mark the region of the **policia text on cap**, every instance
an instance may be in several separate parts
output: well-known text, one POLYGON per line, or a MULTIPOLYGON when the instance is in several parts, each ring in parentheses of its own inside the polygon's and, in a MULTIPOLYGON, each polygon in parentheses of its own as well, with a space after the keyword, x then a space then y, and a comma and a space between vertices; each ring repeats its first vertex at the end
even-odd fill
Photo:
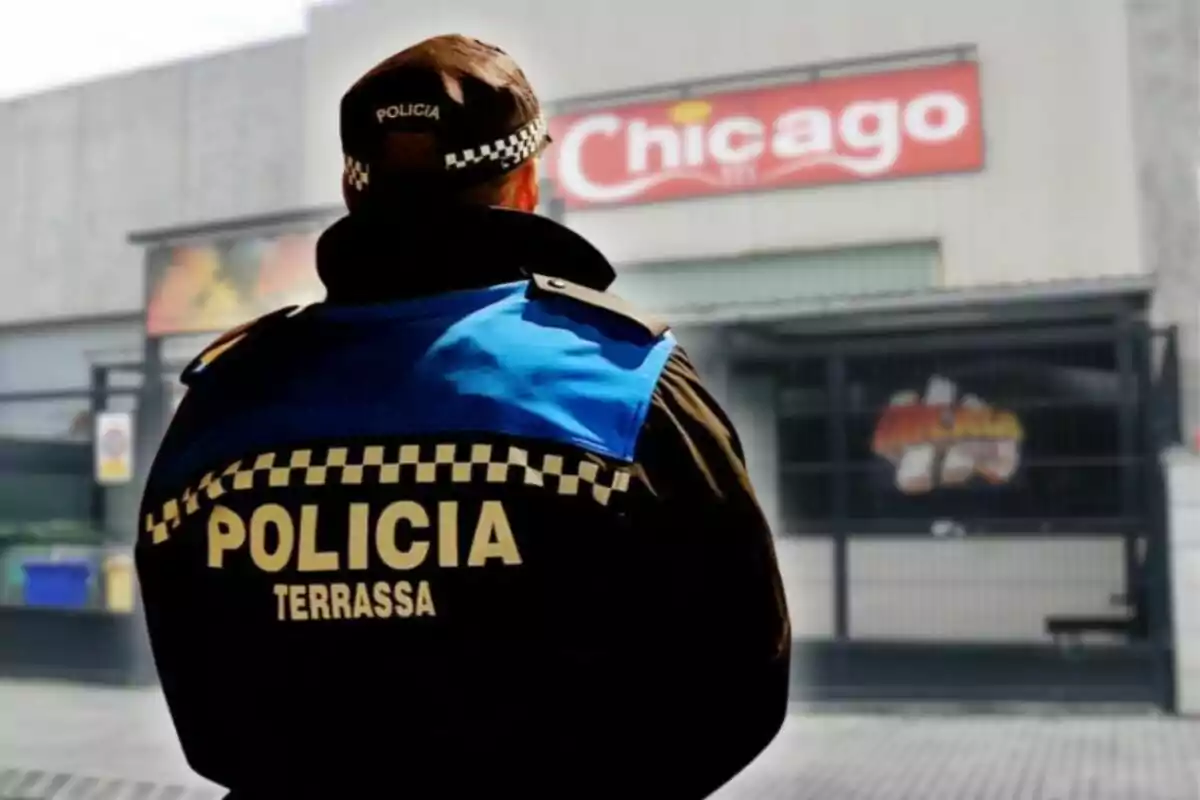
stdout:
POLYGON ((538 215, 537 157, 548 143, 547 125, 523 73, 505 52, 473 39, 449 35, 427 40, 377 65, 342 99, 343 189, 349 212, 318 241, 318 268, 328 299, 305 309, 285 308, 224 335, 187 368, 187 394, 163 441, 144 493, 137 561, 153 652, 188 763, 239 798, 357 797, 450 798, 704 798, 738 772, 774 737, 786 712, 790 629, 772 541, 747 476, 738 437, 667 328, 605 292, 615 273, 603 256, 576 234, 538 215))

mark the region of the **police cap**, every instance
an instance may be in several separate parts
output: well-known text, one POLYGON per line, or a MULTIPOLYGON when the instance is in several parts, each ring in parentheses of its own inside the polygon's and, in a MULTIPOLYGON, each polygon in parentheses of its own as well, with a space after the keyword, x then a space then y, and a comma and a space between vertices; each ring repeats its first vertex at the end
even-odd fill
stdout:
POLYGON ((341 99, 340 128, 344 156, 343 193, 351 209, 373 199, 397 194, 412 197, 462 190, 503 175, 541 153, 550 139, 537 97, 521 69, 509 55, 496 46, 463 35, 444 35, 427 39, 382 61, 356 82, 341 99))

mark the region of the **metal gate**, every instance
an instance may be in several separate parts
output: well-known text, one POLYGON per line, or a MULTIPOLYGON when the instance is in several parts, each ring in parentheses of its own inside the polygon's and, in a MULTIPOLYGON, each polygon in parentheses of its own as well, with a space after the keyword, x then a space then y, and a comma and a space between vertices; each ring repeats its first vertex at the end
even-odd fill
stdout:
MULTIPOLYGON (((125 485, 103 486, 96 481, 94 442, 96 414, 103 411, 131 411, 136 422, 145 408, 142 363, 96 365, 82 375, 78 388, 0 394, 0 674, 9 675, 109 681, 149 680, 152 676, 151 664, 143 646, 142 625, 136 613, 136 600, 119 600, 107 578, 114 559, 129 554, 136 531, 141 481, 136 477, 125 485), (64 560, 89 567, 85 593, 72 599, 69 607, 53 610, 30 606, 29 564, 64 560)), ((153 442, 145 439, 134 451, 134 467, 142 473, 153 453, 153 442)))
POLYGON ((797 696, 823 699, 1126 702, 1172 707, 1170 619, 1163 482, 1157 455, 1177 435, 1174 331, 1157 332, 1127 318, 1095 323, 820 340, 789 346, 787 360, 771 364, 776 390, 782 526, 778 544, 797 636, 794 691, 797 696))

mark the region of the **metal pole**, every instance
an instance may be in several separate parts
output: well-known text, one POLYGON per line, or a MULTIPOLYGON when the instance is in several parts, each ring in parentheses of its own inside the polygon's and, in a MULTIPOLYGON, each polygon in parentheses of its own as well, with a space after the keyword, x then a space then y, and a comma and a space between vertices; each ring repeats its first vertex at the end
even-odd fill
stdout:
POLYGON ((137 446, 135 452, 135 466, 137 473, 137 485, 142 486, 150 464, 165 431, 167 420, 167 394, 163 379, 162 341, 158 337, 146 336, 142 370, 142 381, 137 413, 135 419, 137 446))
POLYGON ((540 213, 550 219, 561 224, 565 224, 566 210, 564 201, 557 191, 556 183, 550 180, 546 180, 541 183, 540 192, 541 204, 540 213))
MULTIPOLYGON (((108 370, 105 366, 94 365, 91 369, 89 416, 92 422, 93 449, 98 445, 95 441, 95 422, 99 415, 108 408, 108 370)), ((97 480, 92 483, 90 502, 90 522, 98 532, 107 529, 107 501, 106 488, 97 480)))
POLYGON ((849 555, 848 551, 849 521, 849 482, 853 477, 848 461, 847 422, 845 411, 846 359, 842 352, 834 352, 826 358, 826 375, 828 399, 830 460, 833 465, 833 501, 831 526, 833 530, 834 562, 834 631, 837 639, 847 639, 849 635, 849 555))

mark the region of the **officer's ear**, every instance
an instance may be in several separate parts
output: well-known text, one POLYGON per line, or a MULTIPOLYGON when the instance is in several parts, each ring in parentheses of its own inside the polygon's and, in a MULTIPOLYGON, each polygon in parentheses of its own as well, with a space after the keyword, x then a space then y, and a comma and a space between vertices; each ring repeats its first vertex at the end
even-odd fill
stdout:
POLYGON ((540 199, 538 163, 536 159, 530 159, 508 175, 508 179, 505 183, 502 205, 509 208, 531 213, 537 209, 540 199))

